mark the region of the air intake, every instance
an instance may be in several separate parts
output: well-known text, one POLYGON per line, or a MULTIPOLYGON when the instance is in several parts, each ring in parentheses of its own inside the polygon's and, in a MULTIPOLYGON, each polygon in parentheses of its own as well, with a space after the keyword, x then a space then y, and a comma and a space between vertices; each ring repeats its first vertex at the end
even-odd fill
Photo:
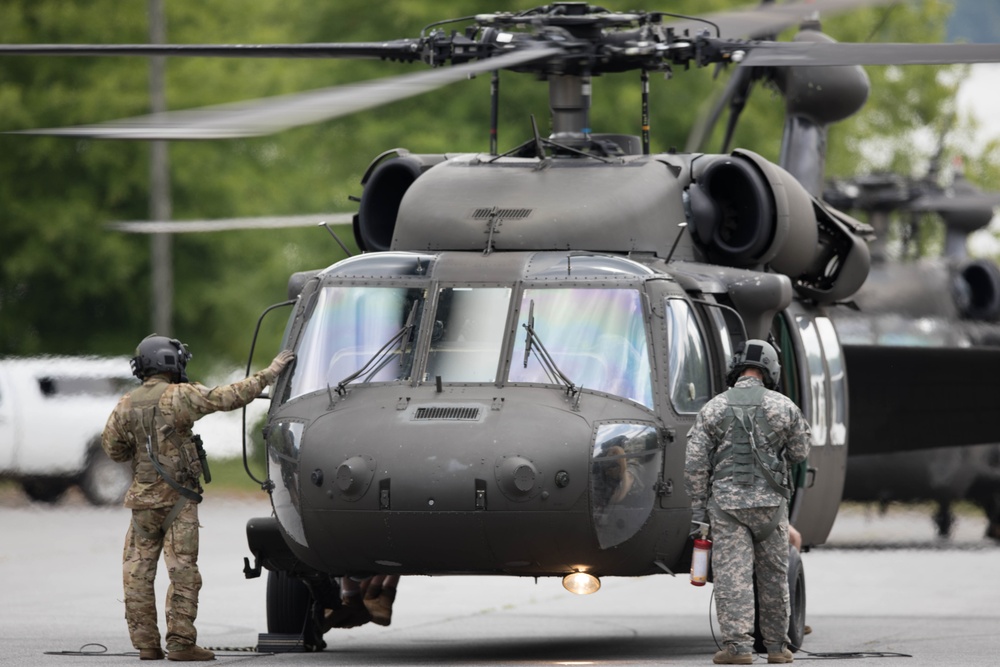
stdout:
POLYGON ((487 220, 495 217, 504 220, 515 220, 524 219, 530 216, 534 209, 527 208, 500 208, 492 207, 490 208, 479 208, 474 211, 472 215, 472 219, 483 220, 487 220))
POLYGON ((475 421, 479 419, 480 411, 480 407, 418 407, 414 413, 413 420, 446 420, 475 421))

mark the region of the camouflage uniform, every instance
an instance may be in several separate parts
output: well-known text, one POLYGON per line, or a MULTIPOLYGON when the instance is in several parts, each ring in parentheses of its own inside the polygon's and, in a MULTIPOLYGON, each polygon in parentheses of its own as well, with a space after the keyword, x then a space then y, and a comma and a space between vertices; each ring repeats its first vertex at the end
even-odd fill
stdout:
POLYGON ((159 649, 160 641, 154 590, 154 583, 159 557, 162 550, 170 581, 166 603, 167 651, 175 651, 194 646, 197 635, 194 625, 202 580, 197 566, 199 531, 197 502, 184 499, 153 467, 146 449, 147 433, 152 437, 159 464, 176 482, 196 493, 202 492, 199 479, 202 469, 192 437, 193 422, 208 414, 240 408, 256 398, 275 378, 275 372, 269 368, 236 383, 211 389, 197 383, 172 383, 168 374, 149 376, 140 387, 122 398, 110 416, 102 436, 102 447, 113 460, 132 463, 133 481, 126 495, 124 505, 132 509, 132 520, 126 536, 123 557, 123 571, 126 618, 133 646, 138 649, 159 649), (140 408, 143 404, 154 405, 169 428, 158 434, 143 422, 140 408), (161 527, 176 505, 179 510, 164 533, 161 527))
MULTIPOLYGON (((733 427, 723 432, 723 422, 730 409, 731 392, 726 392, 709 401, 702 409, 688 435, 685 476, 686 488, 696 514, 708 514, 713 540, 712 564, 719 623, 724 640, 731 653, 752 653, 754 616, 753 575, 757 574, 760 630, 769 653, 780 652, 788 642, 789 602, 787 577, 788 557, 788 514, 784 498, 766 480, 759 464, 752 460, 742 470, 748 474, 740 476, 732 442, 733 427), (758 541, 775 519, 777 524, 766 538, 758 541)), ((762 459, 796 464, 807 457, 811 441, 809 426, 798 407, 788 398, 774 391, 764 390, 762 381, 753 376, 742 376, 733 387, 737 390, 755 388, 764 392, 760 404, 763 416, 773 433, 771 442, 761 435, 755 423, 755 442, 762 459)))

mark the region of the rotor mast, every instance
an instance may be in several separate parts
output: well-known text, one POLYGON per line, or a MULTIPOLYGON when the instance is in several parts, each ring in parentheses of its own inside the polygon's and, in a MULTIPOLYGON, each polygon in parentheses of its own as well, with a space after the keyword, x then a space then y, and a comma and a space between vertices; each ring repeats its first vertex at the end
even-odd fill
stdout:
POLYGON ((552 131, 550 140, 568 145, 583 144, 589 142, 591 131, 590 124, 591 88, 591 78, 589 74, 579 75, 557 74, 548 77, 552 131))

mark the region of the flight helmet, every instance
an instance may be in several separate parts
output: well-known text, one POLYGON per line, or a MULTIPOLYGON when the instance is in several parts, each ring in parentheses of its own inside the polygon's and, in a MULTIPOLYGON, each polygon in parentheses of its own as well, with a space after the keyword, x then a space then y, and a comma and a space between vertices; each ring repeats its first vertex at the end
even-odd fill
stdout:
POLYGON ((752 367, 760 369, 763 373, 765 386, 770 389, 774 389, 778 384, 780 376, 780 364, 777 353, 773 347, 765 341, 756 339, 750 339, 734 355, 728 377, 730 386, 735 384, 736 380, 745 368, 752 367))
POLYGON ((187 382, 186 369, 186 363, 192 356, 185 345, 176 339, 152 334, 143 339, 136 349, 135 355, 130 361, 133 374, 141 380, 149 376, 157 374, 170 374, 174 381, 187 382))

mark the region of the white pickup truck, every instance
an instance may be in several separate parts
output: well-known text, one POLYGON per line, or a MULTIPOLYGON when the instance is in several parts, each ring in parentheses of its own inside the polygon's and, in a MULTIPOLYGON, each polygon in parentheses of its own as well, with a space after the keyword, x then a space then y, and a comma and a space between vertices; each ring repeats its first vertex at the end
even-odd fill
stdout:
POLYGON ((68 357, 0 358, 0 478, 16 480, 33 500, 53 503, 72 485, 77 484, 90 502, 97 505, 120 503, 131 480, 131 472, 128 466, 111 461, 101 449, 100 437, 108 417, 120 397, 139 383, 130 373, 129 359, 124 358, 68 357))

